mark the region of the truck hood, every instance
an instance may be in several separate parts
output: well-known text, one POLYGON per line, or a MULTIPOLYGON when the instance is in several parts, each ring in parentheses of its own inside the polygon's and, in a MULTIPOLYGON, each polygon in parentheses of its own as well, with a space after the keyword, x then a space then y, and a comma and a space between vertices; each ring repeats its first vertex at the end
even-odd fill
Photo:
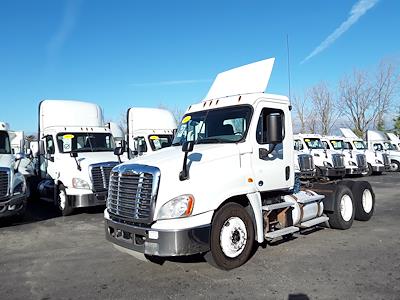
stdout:
POLYGON ((13 168, 15 162, 14 158, 12 154, 1 154, 0 157, 0 167, 11 168, 13 168))
MULTIPOLYGON (((78 155, 77 159, 83 169, 87 168, 89 165, 94 164, 105 162, 118 162, 118 157, 112 152, 85 152, 81 153, 78 153, 78 155)), ((71 164, 72 163, 75 164, 75 163, 73 158, 68 158, 72 160, 71 164)))
MULTIPOLYGON (((162 205, 179 195, 188 194, 194 195, 196 203, 193 210, 193 214, 198 214, 213 209, 212 202, 213 198, 218 199, 226 199, 233 195, 240 193, 239 189, 243 189, 245 179, 244 172, 241 168, 240 161, 239 146, 235 144, 196 144, 192 152, 188 154, 188 159, 187 164, 189 172, 189 179, 181 181, 178 176, 182 169, 184 158, 184 152, 181 151, 181 147, 176 146, 165 148, 150 154, 132 159, 128 162, 122 163, 121 167, 135 164, 152 166, 159 168, 161 174, 155 210, 155 217, 156 217, 162 205)), ((217 207, 219 203, 215 203, 217 207)))

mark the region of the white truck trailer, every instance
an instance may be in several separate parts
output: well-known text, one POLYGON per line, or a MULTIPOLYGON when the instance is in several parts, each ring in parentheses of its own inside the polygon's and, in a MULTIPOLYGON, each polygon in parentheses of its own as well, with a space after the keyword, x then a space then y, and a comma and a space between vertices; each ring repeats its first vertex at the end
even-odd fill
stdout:
POLYGON ((365 154, 366 159, 367 163, 367 167, 366 172, 362 174, 368 176, 372 174, 382 174, 382 172, 390 170, 390 162, 388 154, 377 151, 373 149, 369 149, 366 143, 354 133, 351 129, 347 128, 340 128, 341 133, 344 137, 343 139, 345 143, 346 148, 354 154, 361 153, 365 154))
POLYGON ((367 130, 367 139, 368 147, 375 150, 389 155, 390 163, 390 171, 396 172, 400 172, 400 153, 390 140, 387 139, 383 132, 371 130, 367 130))
POLYGON ((337 136, 323 136, 321 140, 326 148, 336 152, 344 155, 344 163, 346 170, 346 175, 360 175, 366 172, 368 167, 365 154, 363 153, 355 153, 346 148, 346 144, 343 137, 337 136))
POLYGON ((288 97, 263 93, 268 83, 274 60, 268 59, 219 74, 204 100, 189 107, 178 128, 171 147, 134 159, 112 169, 107 207, 104 213, 106 238, 121 247, 145 254, 149 257, 164 257, 204 253, 207 260, 221 269, 230 269, 240 266, 249 259, 256 243, 292 234, 299 231, 328 221, 332 228, 348 229, 355 218, 365 221, 371 217, 374 209, 374 195, 369 183, 348 181, 315 184, 313 188, 317 190, 296 190, 295 186, 292 123, 288 97))
POLYGON ((29 192, 27 188, 25 177, 18 170, 19 161, 22 158, 20 154, 13 154, 9 132, 10 132, 8 124, 4 122, 0 122, 0 218, 13 215, 21 215, 24 213, 26 206, 26 200, 29 192))
POLYGON ((128 108, 127 115, 127 141, 128 157, 129 159, 134 157, 150 153, 171 146, 175 129, 176 131, 177 125, 175 119, 172 113, 165 109, 137 107, 128 108))
POLYGON ((334 179, 341 178, 345 176, 346 171, 344 163, 344 155, 331 150, 325 148, 321 140, 322 136, 318 134, 298 134, 294 136, 294 144, 295 150, 300 151, 307 153, 307 152, 313 156, 313 161, 316 168, 316 177, 325 177, 334 179))
POLYGON ((109 128, 104 125, 102 110, 98 105, 86 102, 62 100, 45 100, 39 103, 38 147, 31 147, 39 150, 33 153, 36 158, 36 177, 33 181, 36 187, 36 191, 40 198, 54 203, 59 209, 63 215, 71 214, 74 208, 101 205, 105 205, 111 169, 119 163, 113 152, 115 147, 114 140, 109 128))

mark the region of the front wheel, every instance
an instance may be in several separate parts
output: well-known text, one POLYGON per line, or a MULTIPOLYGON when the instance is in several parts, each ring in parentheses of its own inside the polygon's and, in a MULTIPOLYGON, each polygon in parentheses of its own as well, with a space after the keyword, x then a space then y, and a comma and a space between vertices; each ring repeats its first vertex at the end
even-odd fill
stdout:
POLYGON ((399 172, 400 170, 400 164, 399 162, 395 160, 391 160, 390 167, 390 171, 395 172, 399 172))
POLYGON ((236 203, 228 203, 221 208, 216 212, 212 222, 210 241, 210 250, 205 256, 206 260, 211 264, 221 269, 228 270, 236 268, 245 263, 251 256, 254 245, 254 230, 253 223, 251 218, 244 208, 244 207, 236 203))
POLYGON ((369 162, 367 165, 367 169, 362 173, 362 176, 371 176, 373 172, 372 166, 369 162))
POLYGON ((70 206, 68 202, 68 198, 66 193, 65 188, 63 185, 59 185, 58 190, 57 204, 58 208, 63 216, 67 216, 73 213, 73 207, 70 206))

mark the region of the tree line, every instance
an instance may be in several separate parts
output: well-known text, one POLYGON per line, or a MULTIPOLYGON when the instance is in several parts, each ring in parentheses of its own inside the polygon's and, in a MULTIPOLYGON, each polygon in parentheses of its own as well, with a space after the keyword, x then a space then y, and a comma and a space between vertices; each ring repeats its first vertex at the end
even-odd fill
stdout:
POLYGON ((331 134, 334 128, 339 125, 351 128, 358 136, 363 137, 368 129, 387 130, 392 130, 400 133, 400 107, 396 108, 395 104, 399 105, 399 98, 400 76, 398 64, 392 61, 382 61, 373 71, 355 70, 350 74, 343 76, 333 88, 325 82, 321 82, 307 89, 302 97, 294 96, 292 101, 294 116, 297 126, 298 131, 302 133, 319 133, 325 135, 331 134), (399 114, 393 121, 395 126, 388 129, 387 118, 394 110, 399 114))

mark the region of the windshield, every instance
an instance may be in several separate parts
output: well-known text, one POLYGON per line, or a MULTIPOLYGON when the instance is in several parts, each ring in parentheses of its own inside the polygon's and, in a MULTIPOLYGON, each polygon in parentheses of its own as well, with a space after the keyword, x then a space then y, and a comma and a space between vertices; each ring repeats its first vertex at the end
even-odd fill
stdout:
POLYGON ((5 131, 0 131, 0 154, 11 154, 11 150, 9 138, 8 133, 5 131))
POLYGON ((173 145, 181 145, 187 141, 197 141, 198 144, 205 143, 233 143, 238 142, 244 139, 247 133, 252 111, 251 107, 246 105, 238 106, 197 112, 185 115, 182 120, 178 128, 177 132, 173 141, 173 145))
POLYGON ((367 147, 365 143, 363 142, 365 141, 354 141, 354 147, 355 145, 356 149, 361 150, 363 150, 367 149, 367 147))
POLYGON ((397 150, 397 149, 396 145, 393 144, 389 142, 384 142, 384 149, 389 150, 397 150))
POLYGON ((330 140, 330 142, 332 146, 335 150, 339 150, 346 149, 343 141, 341 140, 330 140))
POLYGON ((171 146, 173 136, 171 135, 150 135, 149 138, 150 145, 153 151, 157 151, 157 150, 171 146))
POLYGON ((324 149, 324 147, 319 138, 305 138, 304 141, 309 149, 324 149))
POLYGON ((57 134, 57 142, 59 149, 60 153, 77 152, 92 152, 109 151, 113 151, 115 147, 114 140, 110 133, 84 133, 61 133, 57 134))

